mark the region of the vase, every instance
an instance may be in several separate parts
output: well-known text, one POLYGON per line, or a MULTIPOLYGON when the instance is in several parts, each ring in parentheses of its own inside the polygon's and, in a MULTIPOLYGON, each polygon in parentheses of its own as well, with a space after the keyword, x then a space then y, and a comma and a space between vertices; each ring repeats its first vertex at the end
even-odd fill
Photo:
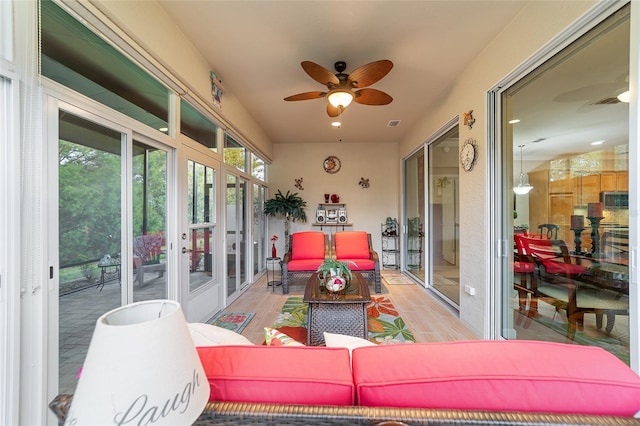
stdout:
POLYGON ((272 253, 271 251, 272 256, 270 257, 274 258, 277 257, 277 251, 275 245, 275 243, 273 243, 272 246, 272 253))
POLYGON ((346 287, 347 282, 345 277, 342 277, 332 273, 327 275, 325 279, 325 288, 329 293, 338 294, 343 293, 346 287))

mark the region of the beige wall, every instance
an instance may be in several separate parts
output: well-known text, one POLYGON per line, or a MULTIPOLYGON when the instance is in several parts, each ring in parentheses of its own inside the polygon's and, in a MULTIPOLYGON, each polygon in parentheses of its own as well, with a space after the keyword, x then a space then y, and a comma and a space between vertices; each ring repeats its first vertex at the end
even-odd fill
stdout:
POLYGON ((233 128, 269 160, 273 159, 273 147, 271 141, 230 91, 225 92, 222 99, 222 109, 213 106, 211 92, 210 71, 215 70, 215 64, 208 64, 191 43, 166 13, 155 1, 119 1, 97 0, 94 4, 139 44, 163 66, 180 79, 182 85, 187 84, 189 92, 202 101, 210 111, 232 124, 233 128))
MULTIPOLYGON (((275 144, 274 149, 274 162, 270 168, 270 174, 268 178, 271 196, 279 189, 286 194, 287 190, 298 193, 307 203, 307 223, 294 223, 290 232, 305 230, 321 230, 314 226, 317 204, 324 202, 324 193, 338 194, 341 203, 347 203, 348 222, 354 224, 344 230, 362 230, 372 233, 374 248, 381 254, 380 225, 389 216, 397 218, 400 195, 398 191, 400 171, 396 144, 349 144, 330 143, 326 144, 275 144), (327 174, 323 168, 323 160, 330 155, 337 156, 341 162, 341 170, 334 174, 327 174), (364 190, 359 184, 361 177, 368 178, 370 187, 364 190), (303 191, 294 187, 297 178, 303 178, 303 191)), ((281 238, 277 245, 280 254, 284 248, 282 219, 270 219, 269 232, 278 234, 281 238)), ((328 233, 330 228, 326 228, 322 230, 328 233)))
POLYGON ((475 168, 470 172, 460 171, 460 257, 462 261, 460 267, 460 284, 475 287, 477 292, 473 297, 461 291, 460 318, 480 336, 489 337, 490 299, 488 288, 488 266, 491 259, 487 249, 489 210, 494 207, 489 205, 487 166, 489 159, 487 139, 487 91, 539 50, 597 2, 589 1, 539 1, 530 3, 476 58, 464 71, 454 87, 434 110, 425 112, 426 119, 416 125, 400 143, 400 159, 408 154, 453 117, 472 109, 476 121, 472 130, 460 123, 460 145, 468 138, 476 139, 479 146, 479 157, 475 168))

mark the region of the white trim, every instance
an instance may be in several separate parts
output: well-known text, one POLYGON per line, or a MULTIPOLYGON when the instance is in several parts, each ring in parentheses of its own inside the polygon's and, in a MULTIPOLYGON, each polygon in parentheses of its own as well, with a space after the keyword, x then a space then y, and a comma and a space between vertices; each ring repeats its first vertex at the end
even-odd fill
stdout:
POLYGON ((638 170, 640 166, 640 110, 638 90, 640 89, 640 42, 637 36, 640 30, 640 3, 635 1, 631 3, 630 32, 631 36, 630 45, 630 66, 629 83, 631 96, 629 108, 629 185, 637 190, 630 192, 630 243, 631 249, 630 282, 630 300, 629 304, 630 316, 629 321, 630 325, 630 348, 631 358, 630 366, 636 373, 640 374, 640 289, 638 283, 639 274, 638 269, 638 248, 640 244, 640 197, 638 192, 640 177, 638 170))
POLYGON ((19 120, 19 95, 18 84, 0 75, 0 116, 5 125, 0 128, 0 299, 0 351, 3 355, 0 367, 0 424, 18 424, 19 409, 20 333, 20 290, 21 274, 19 256, 19 246, 21 225, 20 204, 20 169, 19 120))

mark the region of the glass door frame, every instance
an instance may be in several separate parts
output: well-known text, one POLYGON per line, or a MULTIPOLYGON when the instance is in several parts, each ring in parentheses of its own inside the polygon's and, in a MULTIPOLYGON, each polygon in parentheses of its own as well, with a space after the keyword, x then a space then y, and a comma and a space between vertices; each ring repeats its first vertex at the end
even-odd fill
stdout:
MULTIPOLYGON (((511 225, 512 200, 503 193, 512 191, 505 181, 505 176, 512 176, 513 156, 512 147, 504 147, 503 138, 502 94, 510 87, 544 62, 597 25, 628 2, 624 1, 600 3, 592 8, 588 14, 582 17, 564 32, 494 85, 487 93, 487 115, 489 119, 487 129, 487 153, 489 160, 487 166, 488 188, 488 205, 497 207, 489 210, 486 252, 495 256, 489 256, 487 282, 493 284, 487 286, 487 302, 485 310, 485 339, 502 339, 504 335, 509 335, 508 307, 504 301, 504 293, 512 287, 511 281, 512 267, 509 263, 509 255, 512 250, 511 236, 513 232, 511 225)), ((637 37, 633 37, 640 24, 640 8, 631 3, 631 40, 629 85, 636 88, 636 96, 631 99, 629 107, 629 186, 637 188, 638 176, 637 168, 640 164, 638 142, 640 138, 639 124, 640 118, 637 92, 640 82, 638 66, 639 61, 638 42, 637 37)), ((637 285, 638 279, 636 268, 631 267, 629 273, 630 284, 629 323, 637 325, 630 328, 630 366, 636 372, 640 371, 640 331, 637 326, 640 318, 640 292, 637 285)), ((632 258, 637 262, 637 250, 640 233, 640 223, 637 215, 629 220, 629 242, 631 246, 632 258)), ((640 198, 637 191, 629 191, 629 209, 637 211, 640 205, 640 198)))
POLYGON ((175 160, 175 150, 155 138, 135 131, 131 128, 118 124, 113 113, 98 113, 92 108, 78 106, 50 96, 46 104, 47 125, 45 137, 48 142, 46 155, 48 190, 47 206, 48 216, 46 225, 48 230, 47 234, 48 264, 51 285, 47 290, 48 317, 46 331, 48 337, 47 360, 49 374, 46 394, 56 396, 59 392, 59 327, 60 257, 59 248, 59 206, 60 202, 58 188, 59 182, 58 157, 60 112, 64 112, 101 127, 117 132, 121 135, 120 182, 120 257, 120 286, 119 307, 133 302, 134 293, 133 260, 133 249, 132 158, 134 140, 165 151, 167 156, 166 224, 168 230, 166 235, 167 257, 166 291, 170 297, 176 294, 175 287, 176 280, 175 275, 175 256, 170 248, 175 245, 171 230, 175 228, 174 202, 175 198, 175 187, 172 183, 175 160))
POLYGON ((221 218, 221 204, 224 199, 221 193, 221 177, 222 173, 221 162, 217 153, 211 151, 204 146, 185 137, 181 136, 181 142, 178 169, 178 217, 179 224, 177 230, 176 235, 180 234, 176 242, 178 261, 178 282, 183 283, 177 290, 179 296, 177 300, 182 303, 185 316, 188 322, 205 322, 226 304, 224 293, 224 272, 220 247, 222 223, 221 218), (182 239, 182 235, 187 236, 191 229, 190 222, 187 216, 188 178, 188 164, 190 160, 215 170, 214 219, 210 224, 213 229, 211 237, 214 242, 212 257, 212 271, 211 280, 191 291, 190 286, 190 257, 188 252, 182 253, 181 251, 188 239, 182 239))

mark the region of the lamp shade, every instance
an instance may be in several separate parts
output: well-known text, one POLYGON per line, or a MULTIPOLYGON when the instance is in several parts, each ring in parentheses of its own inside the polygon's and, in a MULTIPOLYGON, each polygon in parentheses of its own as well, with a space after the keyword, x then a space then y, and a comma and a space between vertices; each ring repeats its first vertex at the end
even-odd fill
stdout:
POLYGON ((147 424, 151 425, 190 425, 200 416, 208 400, 210 389, 205 373, 189 332, 181 307, 177 302, 168 300, 151 300, 127 305, 108 312, 98 319, 65 425, 147 424))
POLYGON ((341 90, 337 90, 332 92, 328 95, 328 100, 333 106, 337 108, 341 106, 345 108, 350 105, 354 97, 352 92, 348 91, 341 90))

